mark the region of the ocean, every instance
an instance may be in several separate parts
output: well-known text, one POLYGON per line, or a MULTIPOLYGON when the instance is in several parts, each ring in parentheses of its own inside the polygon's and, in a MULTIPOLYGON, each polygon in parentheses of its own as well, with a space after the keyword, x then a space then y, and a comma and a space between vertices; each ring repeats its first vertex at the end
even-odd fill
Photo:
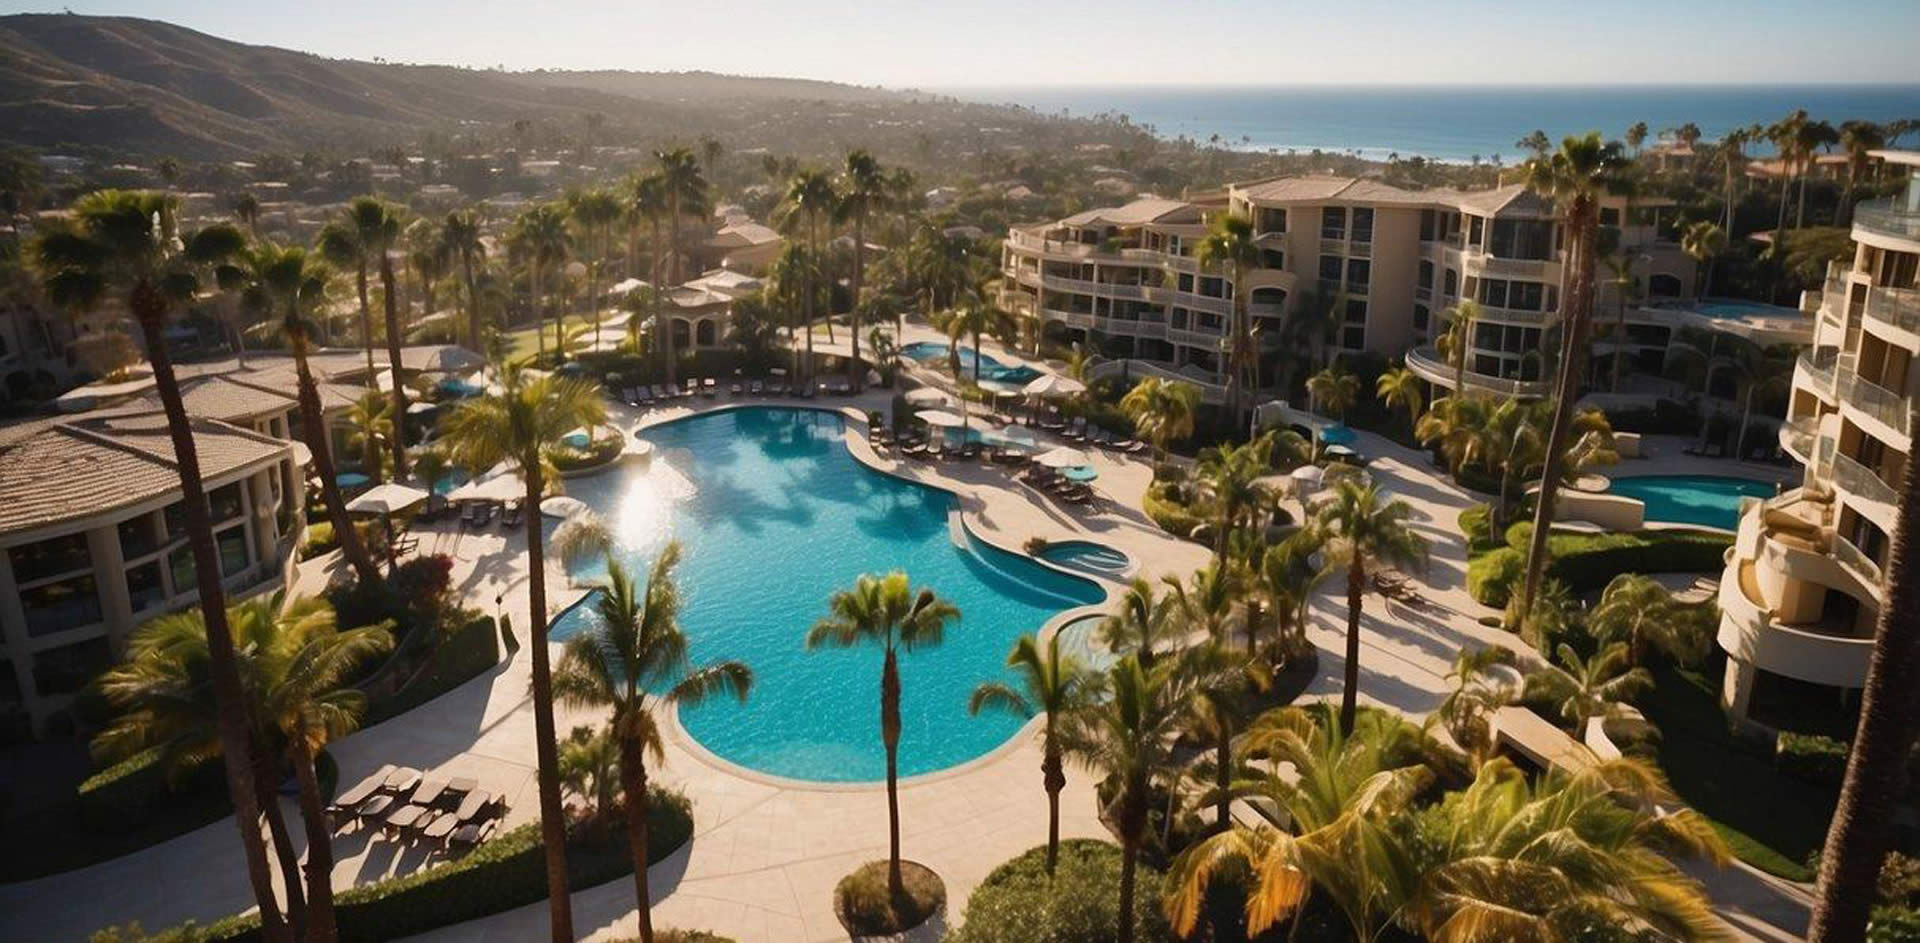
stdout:
MULTIPOLYGON (((1511 164, 1525 154, 1516 142, 1537 127, 1557 142, 1564 135, 1595 130, 1618 140, 1634 122, 1645 121, 1653 133, 1691 121, 1712 141, 1733 126, 1773 122, 1798 107, 1837 126, 1848 118, 1884 121, 1920 117, 1920 85, 1829 85, 1783 86, 1614 86, 1610 87, 1358 86, 1199 87, 1195 86, 979 87, 938 90, 966 100, 1024 105, 1044 112, 1076 115, 1121 114, 1167 138, 1186 136, 1205 142, 1218 134, 1221 145, 1258 150, 1357 152, 1376 160, 1393 153, 1450 161, 1499 158, 1511 164)), ((1920 131, 1903 143, 1920 143, 1920 131)), ((1763 142, 1749 152, 1766 153, 1763 142)))

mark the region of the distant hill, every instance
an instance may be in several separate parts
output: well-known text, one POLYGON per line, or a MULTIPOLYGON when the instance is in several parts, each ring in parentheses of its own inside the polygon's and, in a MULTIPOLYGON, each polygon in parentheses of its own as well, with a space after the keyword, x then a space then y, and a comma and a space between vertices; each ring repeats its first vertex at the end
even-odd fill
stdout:
POLYGON ((656 129, 716 130, 715 121, 749 120, 743 111, 787 101, 873 103, 903 100, 897 92, 817 81, 685 73, 532 71, 509 72, 329 59, 281 48, 241 44, 156 20, 58 14, 0 16, 0 142, 44 148, 79 145, 199 160, 242 157, 268 151, 412 139, 430 129, 453 130, 473 123, 502 124, 521 119, 575 119, 597 111, 613 126, 642 125, 656 129))

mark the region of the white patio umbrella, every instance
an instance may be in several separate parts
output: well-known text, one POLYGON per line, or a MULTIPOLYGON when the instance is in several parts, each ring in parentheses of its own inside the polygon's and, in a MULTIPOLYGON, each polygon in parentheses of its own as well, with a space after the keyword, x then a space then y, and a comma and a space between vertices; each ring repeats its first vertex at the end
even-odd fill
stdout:
POLYGON ((422 372, 449 373, 464 373, 485 367, 487 362, 483 356, 464 347, 449 344, 436 347, 416 368, 422 372))
POLYGON ((950 401, 950 397, 945 393, 933 387, 920 387, 905 393, 904 398, 909 404, 917 406, 930 406, 945 405, 950 401))
POLYGON ((931 426, 939 428, 958 428, 965 424, 964 418, 944 410, 934 409, 928 409, 915 412, 915 417, 931 426))
POLYGON ((1043 453, 1033 459, 1036 463, 1053 468, 1065 468, 1091 465, 1091 460, 1087 453, 1079 449, 1065 446, 1060 446, 1043 453))
POLYGON ((354 513, 369 513, 390 514, 403 511, 420 503, 428 497, 428 491, 403 484, 389 482, 374 487, 359 495, 347 504, 347 511, 354 513))
POLYGON ((1037 378, 1027 384, 1021 391, 1027 395, 1044 397, 1071 395, 1085 392, 1087 388, 1084 383, 1067 376, 1049 373, 1037 378))
POLYGON ((1313 465, 1303 465, 1291 472, 1289 477, 1298 482, 1312 484, 1316 484, 1323 480, 1325 473, 1321 467, 1313 465))
POLYGON ((508 501, 524 498, 526 491, 526 483, 517 473, 505 472, 474 480, 455 488, 447 495, 447 499, 454 502, 471 501, 508 501))
POLYGON ((547 516, 562 519, 572 517, 590 510, 585 504, 577 499, 562 495, 549 497, 541 502, 541 513, 547 516))

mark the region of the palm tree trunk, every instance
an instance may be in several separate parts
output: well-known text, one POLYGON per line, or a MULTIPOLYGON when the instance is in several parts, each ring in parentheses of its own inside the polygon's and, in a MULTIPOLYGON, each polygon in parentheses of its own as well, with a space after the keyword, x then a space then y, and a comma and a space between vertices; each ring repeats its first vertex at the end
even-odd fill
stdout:
POLYGON ((1573 236, 1571 243, 1574 272, 1570 291, 1566 293, 1568 316, 1556 391, 1554 415, 1545 448, 1542 475, 1526 567, 1526 576, 1519 612, 1521 621, 1530 613, 1544 570, 1548 538, 1555 512, 1555 504, 1572 416, 1572 407, 1578 392, 1592 298, 1594 255, 1593 251, 1594 209, 1591 199, 1584 199, 1571 216, 1573 236))
POLYGON ((182 488, 185 524, 193 557, 209 652, 209 672, 216 703, 222 706, 217 725, 228 789, 245 855, 249 880, 261 917, 263 938, 270 943, 292 943, 274 893, 250 759, 250 723, 226 612, 225 599, 196 445, 173 369, 165 336, 165 300, 156 287, 143 282, 133 290, 129 305, 143 332, 156 389, 160 395, 182 488))
POLYGON ((392 375, 392 424, 391 449, 393 457, 392 481, 403 482, 407 476, 405 421, 407 408, 407 393, 402 379, 401 332, 395 274, 390 255, 383 253, 380 264, 380 276, 385 297, 384 306, 387 351, 392 375))
POLYGON ((622 788, 625 794, 625 815, 629 846, 633 861, 640 943, 653 943, 654 933, 651 921, 651 900, 647 874, 648 866, 648 827, 649 797, 643 750, 640 744, 630 737, 620 737, 622 788))
POLYGON ((537 456, 526 456, 520 467, 526 483, 526 510, 534 517, 526 527, 529 574, 528 583, 531 642, 531 683, 536 732, 537 780, 543 845, 546 863, 552 943, 570 943, 574 940, 566 858, 567 825, 560 791, 548 635, 543 540, 538 514, 544 486, 537 456))
POLYGON ((654 318, 656 331, 660 334, 661 347, 663 352, 665 384, 670 387, 676 386, 676 366, 675 339, 668 314, 661 304, 666 296, 665 280, 669 277, 660 249, 659 225, 657 220, 653 223, 651 240, 653 280, 652 304, 655 310, 654 318))
POLYGON ((1348 611, 1344 666, 1344 683, 1340 714, 1341 729, 1349 733, 1353 730, 1357 706, 1357 694, 1359 682, 1360 626, 1365 584, 1364 559, 1356 547, 1349 569, 1348 580, 1348 611))
POLYGON ((298 800, 305 826, 307 842, 306 877, 308 908, 308 939, 314 943, 332 943, 338 936, 331 881, 332 861, 331 832, 321 798, 312 754, 303 736, 295 735, 289 744, 298 788, 298 800))
POLYGON ((890 647, 886 652, 883 672, 881 697, 882 705, 882 731, 886 754, 887 796, 889 819, 889 860, 888 875, 890 898, 899 899, 904 892, 901 864, 897 771, 897 751, 901 725, 899 713, 900 683, 895 652, 890 647))
POLYGON ((372 334, 372 326, 368 288, 368 273, 364 256, 359 262, 356 272, 356 288, 361 326, 361 344, 365 353, 366 367, 368 374, 367 385, 370 390, 376 387, 372 334))
POLYGON ((1232 768, 1231 753, 1231 729, 1222 729, 1216 745, 1216 765, 1215 788, 1219 795, 1216 802, 1216 827, 1218 831, 1225 832, 1231 827, 1230 810, 1231 799, 1229 795, 1232 768))
POLYGON ((1909 462, 1888 564, 1887 603, 1881 609, 1849 765, 1821 858, 1815 905, 1808 936, 1811 943, 1833 943, 1862 939, 1870 908, 1877 898, 1876 882, 1890 833, 1885 824, 1893 820, 1903 792, 1906 764, 1920 710, 1920 560, 1915 560, 1920 539, 1920 475, 1909 462))
POLYGON ((864 224, 865 216, 864 212, 855 216, 853 224, 854 262, 851 284, 852 301, 850 310, 851 358, 848 365, 848 384, 856 395, 862 391, 864 377, 860 367, 860 310, 864 265, 864 224))
POLYGON ((814 365, 814 340, 813 323, 817 316, 816 308, 819 290, 818 279, 824 265, 819 246, 817 213, 809 213, 808 240, 811 257, 807 268, 805 281, 807 296, 804 308, 806 325, 806 353, 804 365, 807 388, 811 390, 814 365))
MULTIPOLYGON (((1053 731, 1049 729, 1042 763, 1043 783, 1048 799, 1049 819, 1046 858, 1047 874, 1052 875, 1056 867, 1059 843, 1059 806, 1060 794, 1066 784, 1062 757, 1053 737, 1053 731)), ((1047 719, 1050 729, 1054 718, 1050 712, 1047 719)))
POLYGON ((300 867, 285 817, 278 803, 275 786, 279 779, 271 762, 271 753, 256 737, 251 744, 256 796, 266 822, 274 856, 281 873, 286 899, 286 912, 292 933, 296 938, 305 936, 306 896, 301 890, 300 867))
MULTIPOLYGON (((1132 820, 1137 820, 1132 827, 1122 824, 1122 858, 1119 888, 1119 912, 1117 916, 1116 943, 1133 943, 1135 936, 1135 905, 1137 863, 1140 850, 1140 835, 1144 825, 1145 811, 1143 807, 1137 812, 1122 812, 1123 817, 1132 820)), ((1129 805, 1143 804, 1144 799, 1130 798, 1126 800, 1129 805)))
MULTIPOLYGON (((682 280, 680 275, 681 255, 681 227, 682 222, 680 198, 678 192, 669 192, 669 228, 670 253, 666 261, 666 269, 663 283, 680 284, 682 280)), ((673 350, 672 331, 671 324, 662 325, 669 338, 668 350, 670 358, 673 350)), ((673 368, 670 362, 667 384, 672 385, 674 381, 673 368)))
POLYGON ((483 352, 486 348, 482 335, 482 325, 472 257, 470 251, 462 250, 463 273, 468 305, 467 318, 468 316, 469 340, 476 352, 483 352))
POLYGON ((301 424, 315 473, 319 477, 323 502, 343 555, 363 583, 373 585, 381 580, 380 572, 354 529, 338 484, 336 469, 332 459, 328 431, 315 384, 307 360, 306 342, 302 336, 289 337, 296 365, 298 405, 301 413, 301 424))
POLYGON ((530 294, 530 304, 534 321, 538 358, 544 362, 546 352, 545 335, 545 317, 541 294, 541 265, 537 258, 529 260, 528 271, 530 294))

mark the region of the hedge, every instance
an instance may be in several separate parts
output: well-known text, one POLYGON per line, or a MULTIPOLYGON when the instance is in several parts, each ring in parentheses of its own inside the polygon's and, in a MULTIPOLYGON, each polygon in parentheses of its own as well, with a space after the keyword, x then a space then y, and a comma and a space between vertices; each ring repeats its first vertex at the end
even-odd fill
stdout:
POLYGON ((1206 518, 1188 507, 1173 500, 1168 493, 1169 487, 1177 486, 1176 483, 1158 482, 1150 486, 1142 499, 1142 509, 1153 522, 1171 535, 1191 541, 1195 529, 1207 523, 1206 518))
POLYGON ((420 706, 494 667, 500 660, 500 636, 491 617, 481 616, 469 621, 446 636, 428 656, 426 662, 403 687, 392 696, 369 704, 360 724, 364 728, 385 721, 420 706))
MULTIPOLYGON (((1717 573, 1724 568, 1724 554, 1734 539, 1731 534, 1687 529, 1663 529, 1628 532, 1593 534, 1556 532, 1548 538, 1549 562, 1546 577, 1563 582, 1573 593, 1585 593, 1602 588, 1621 573, 1655 573, 1676 572, 1717 573)), ((1510 526, 1506 534, 1507 546, 1524 551, 1531 536, 1532 522, 1520 521, 1510 526)))
MULTIPOLYGON (((1120 850, 1111 843, 1086 839, 1061 841, 1056 872, 1050 881, 1044 869, 1045 845, 1038 846, 996 867, 970 896, 961 928, 947 937, 948 943, 1101 943, 1114 939, 1117 933, 1120 850)), ((1140 940, 1172 939, 1160 906, 1162 876, 1143 861, 1137 872, 1135 911, 1140 940)))
POLYGON ((1460 512, 1457 518, 1458 526, 1467 543, 1469 557, 1477 556, 1495 548, 1491 533, 1491 506, 1484 504, 1476 504, 1460 512))
POLYGON ((1844 777, 1849 755, 1849 745, 1845 742, 1823 735, 1782 732, 1777 737, 1775 747, 1775 765, 1782 773, 1817 785, 1838 786, 1844 777))
POLYGON ((1471 560, 1467 572, 1467 587, 1470 595, 1478 602, 1491 607, 1504 609, 1509 602, 1513 585, 1523 577, 1525 569, 1525 554, 1509 547, 1500 547, 1471 560))
MULTIPOLYGON (((340 891, 335 898, 339 940, 343 943, 375 943, 472 920, 546 898, 547 892, 545 861, 538 822, 530 822, 491 838, 466 855, 431 868, 340 891)), ((570 832, 567 852, 570 887, 579 890, 632 874, 631 860, 622 826, 584 835, 577 827, 570 832)), ((690 840, 693 829, 690 800, 678 792, 657 789, 651 792, 648 863, 657 863, 690 840)), ((218 941, 255 941, 260 939, 257 913, 234 915, 200 930, 190 925, 174 930, 180 943, 214 943, 218 941)))

